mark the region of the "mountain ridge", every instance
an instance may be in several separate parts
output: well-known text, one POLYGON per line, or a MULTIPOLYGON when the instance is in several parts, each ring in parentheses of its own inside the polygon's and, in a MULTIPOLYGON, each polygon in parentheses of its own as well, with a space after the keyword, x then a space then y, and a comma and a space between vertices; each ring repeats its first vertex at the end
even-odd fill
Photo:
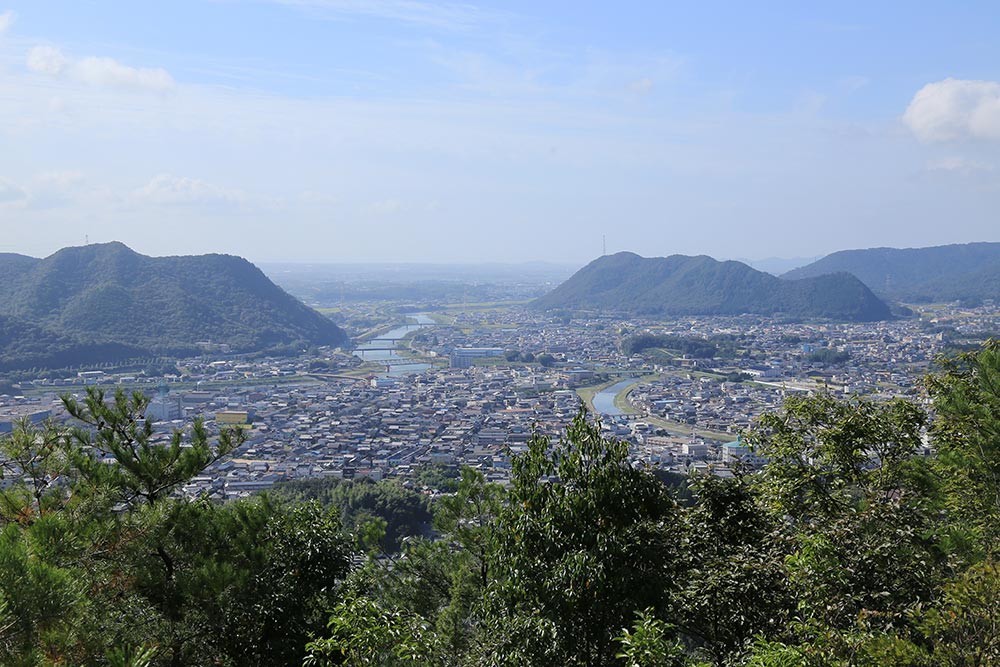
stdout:
POLYGON ((892 318, 888 307, 854 276, 842 273, 804 280, 784 280, 735 261, 718 261, 706 255, 645 258, 629 251, 597 258, 552 291, 532 303, 536 308, 585 307, 650 315, 733 315, 744 314, 775 315, 781 313, 795 317, 813 317, 854 321, 872 321, 892 318))
MULTIPOLYGON (((147 257, 118 242, 64 248, 41 260, 18 255, 0 255, 0 310, 10 327, 33 327, 47 332, 64 346, 74 342, 83 346, 121 346, 122 350, 171 355, 193 352, 202 341, 229 345, 236 352, 258 351, 284 345, 340 345, 347 341, 346 335, 333 322, 300 302, 276 285, 249 261, 233 255, 213 254, 193 256, 147 257)), ((0 347, 0 358, 8 356, 0 347)))
POLYGON ((1000 298, 1000 244, 992 241, 914 248, 899 248, 883 247, 836 251, 810 264, 785 273, 781 278, 794 279, 816 276, 833 270, 851 272, 881 297, 907 302, 962 301, 973 303, 1000 298))

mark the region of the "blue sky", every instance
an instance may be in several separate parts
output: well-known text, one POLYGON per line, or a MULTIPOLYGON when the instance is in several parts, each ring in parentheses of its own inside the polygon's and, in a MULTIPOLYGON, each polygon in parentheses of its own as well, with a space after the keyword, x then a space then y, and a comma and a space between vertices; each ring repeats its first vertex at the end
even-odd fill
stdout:
POLYGON ((1000 8, 993 3, 614 2, 435 3, 418 0, 238 0, 150 2, 0 2, 0 250, 45 255, 63 246, 118 239, 149 255, 227 251, 258 261, 586 261, 599 254, 603 235, 610 250, 631 250, 647 256, 677 253, 730 257, 813 256, 849 247, 912 246, 1000 239, 994 213, 1000 209, 1000 8))

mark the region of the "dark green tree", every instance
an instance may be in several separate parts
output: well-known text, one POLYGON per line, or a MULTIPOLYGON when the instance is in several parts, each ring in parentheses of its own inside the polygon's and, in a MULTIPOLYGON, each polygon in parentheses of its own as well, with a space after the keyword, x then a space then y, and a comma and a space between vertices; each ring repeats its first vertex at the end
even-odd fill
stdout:
POLYGON ((58 510, 67 502, 69 495, 68 485, 64 483, 71 470, 70 457, 64 444, 64 432, 50 423, 39 428, 26 419, 17 422, 9 435, 0 439, 0 473, 6 482, 0 492, 0 521, 28 524, 47 514, 58 510))
POLYGON ((88 387, 82 403, 68 394, 61 397, 67 413, 86 426, 73 428, 72 438, 78 446, 81 455, 75 457, 74 463, 80 474, 95 486, 113 490, 122 502, 132 503, 138 499, 152 503, 164 497, 244 442, 245 434, 241 429, 222 429, 214 446, 201 419, 194 421, 190 441, 185 445, 182 431, 175 429, 167 445, 155 441, 153 421, 145 416, 150 399, 138 391, 128 396, 122 388, 117 389, 109 402, 102 388, 88 387), (114 458, 114 465, 105 465, 102 459, 106 454, 114 458))
POLYGON ((778 523, 766 510, 748 478, 743 475, 727 479, 702 474, 693 476, 692 482, 696 503, 683 512, 685 539, 680 559, 682 588, 676 593, 677 623, 695 652, 719 666, 733 664, 747 651, 755 639, 783 637, 795 606, 785 567, 786 546, 781 538, 778 523))
POLYGON ((599 425, 589 422, 582 408, 557 444, 538 434, 530 441, 527 452, 513 458, 509 498, 494 527, 494 546, 489 560, 490 578, 480 635, 488 664, 571 664, 604 665, 611 663, 621 645, 614 639, 633 622, 636 612, 651 608, 657 614, 666 613, 674 579, 679 544, 678 509, 664 485, 647 472, 633 468, 628 461, 628 444, 603 439, 599 425))
MULTIPOLYGON (((434 508, 434 524, 439 539, 413 537, 403 540, 401 553, 393 555, 374 552, 368 563, 354 574, 351 579, 353 590, 373 601, 379 613, 408 619, 424 628, 419 635, 435 644, 434 654, 446 656, 452 664, 460 664, 477 645, 478 618, 484 592, 490 577, 489 560, 492 549, 492 532, 496 515, 501 511, 504 495, 502 487, 487 482, 481 472, 464 467, 455 492, 439 498, 434 508)), ((347 635, 344 624, 334 620, 341 642, 354 640, 347 635)))
POLYGON ((976 539, 981 548, 995 556, 1000 550, 1000 340, 990 339, 980 350, 961 354, 953 358, 941 360, 942 372, 928 378, 927 385, 936 415, 932 430, 938 465, 948 499, 948 507, 956 521, 976 539))
POLYGON ((927 461, 918 454, 926 415, 915 405, 899 400, 880 403, 858 398, 838 400, 826 393, 810 397, 789 397, 781 411, 765 416, 748 439, 769 461, 756 483, 764 503, 788 541, 785 567, 797 605, 789 626, 809 655, 821 655, 833 661, 847 659, 875 639, 899 633, 904 639, 914 632, 912 612, 921 605, 932 602, 949 566, 942 542, 937 488, 927 461))

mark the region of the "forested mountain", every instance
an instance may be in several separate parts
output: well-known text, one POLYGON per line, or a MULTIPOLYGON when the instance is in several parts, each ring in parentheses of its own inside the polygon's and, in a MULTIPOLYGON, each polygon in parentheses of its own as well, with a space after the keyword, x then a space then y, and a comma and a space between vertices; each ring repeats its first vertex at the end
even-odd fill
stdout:
POLYGON ((75 363, 94 361, 87 356, 103 350, 113 359, 143 351, 148 354, 178 353, 193 350, 197 342, 223 343, 238 351, 259 350, 281 345, 302 344, 342 344, 347 336, 334 324, 276 286, 257 267, 242 258, 226 255, 183 256, 153 258, 136 253, 119 242, 66 248, 43 260, 16 255, 0 255, 0 311, 4 316, 0 341, 0 363, 8 367, 50 365, 36 356, 46 351, 74 359, 74 349, 80 359, 75 363), (13 333, 34 330, 30 337, 13 333))
POLYGON ((846 271, 856 276, 876 293, 883 297, 913 303, 958 300, 976 304, 982 300, 1000 298, 1000 243, 983 242, 920 248, 878 248, 838 251, 810 264, 785 273, 782 278, 801 279, 839 271, 846 271))
POLYGON ((14 253, 0 253, 0 284, 6 284, 13 280, 17 280, 34 267, 41 260, 31 257, 14 253))
POLYGON ((136 358, 150 355, 149 351, 119 342, 94 342, 79 338, 67 333, 60 333, 34 325, 25 321, 0 315, 0 372, 28 368, 62 368, 76 365, 97 363, 112 360, 136 358))
POLYGON ((594 260, 557 288, 533 303, 539 308, 589 308, 648 315, 735 315, 745 313, 767 315, 780 313, 795 317, 815 317, 852 321, 871 321, 890 318, 889 308, 855 277, 840 273, 799 280, 784 280, 734 261, 719 262, 711 257, 674 255, 666 258, 644 258, 632 253, 622 252, 594 260))

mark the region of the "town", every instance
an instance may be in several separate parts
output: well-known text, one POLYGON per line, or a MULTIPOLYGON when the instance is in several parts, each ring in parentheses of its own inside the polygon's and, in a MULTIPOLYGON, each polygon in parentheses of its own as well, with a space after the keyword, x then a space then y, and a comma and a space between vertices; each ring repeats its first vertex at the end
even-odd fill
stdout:
MULTIPOLYGON (((63 377, 43 377, 21 384, 19 393, 0 396, 0 432, 9 431, 16 419, 67 421, 59 395, 80 395, 86 386, 139 390, 151 398, 147 413, 163 438, 201 418, 214 433, 226 426, 244 428, 248 439, 236 452, 211 466, 182 489, 182 494, 223 500, 244 496, 286 480, 315 477, 410 479, 418 467, 437 464, 476 467, 491 481, 507 482, 511 460, 535 434, 555 439, 583 405, 592 412, 608 436, 630 443, 634 463, 682 473, 695 469, 730 476, 735 466, 754 467, 763 463, 740 437, 763 412, 776 410, 789 393, 826 391, 841 395, 861 394, 881 400, 899 396, 919 398, 920 382, 940 353, 978 342, 986 332, 1000 330, 1000 313, 989 303, 974 309, 948 305, 924 309, 918 316, 866 324, 798 323, 759 317, 695 317, 666 320, 626 319, 577 313, 545 314, 517 305, 395 315, 359 339, 354 350, 321 348, 290 357, 238 357, 207 346, 203 356, 178 361, 173 372, 140 375, 112 368, 83 370, 63 377), (725 341, 726 349, 690 357, 655 348, 629 354, 624 341, 639 335, 690 341, 725 341)), ((353 309, 370 311, 370 303, 353 309)))

